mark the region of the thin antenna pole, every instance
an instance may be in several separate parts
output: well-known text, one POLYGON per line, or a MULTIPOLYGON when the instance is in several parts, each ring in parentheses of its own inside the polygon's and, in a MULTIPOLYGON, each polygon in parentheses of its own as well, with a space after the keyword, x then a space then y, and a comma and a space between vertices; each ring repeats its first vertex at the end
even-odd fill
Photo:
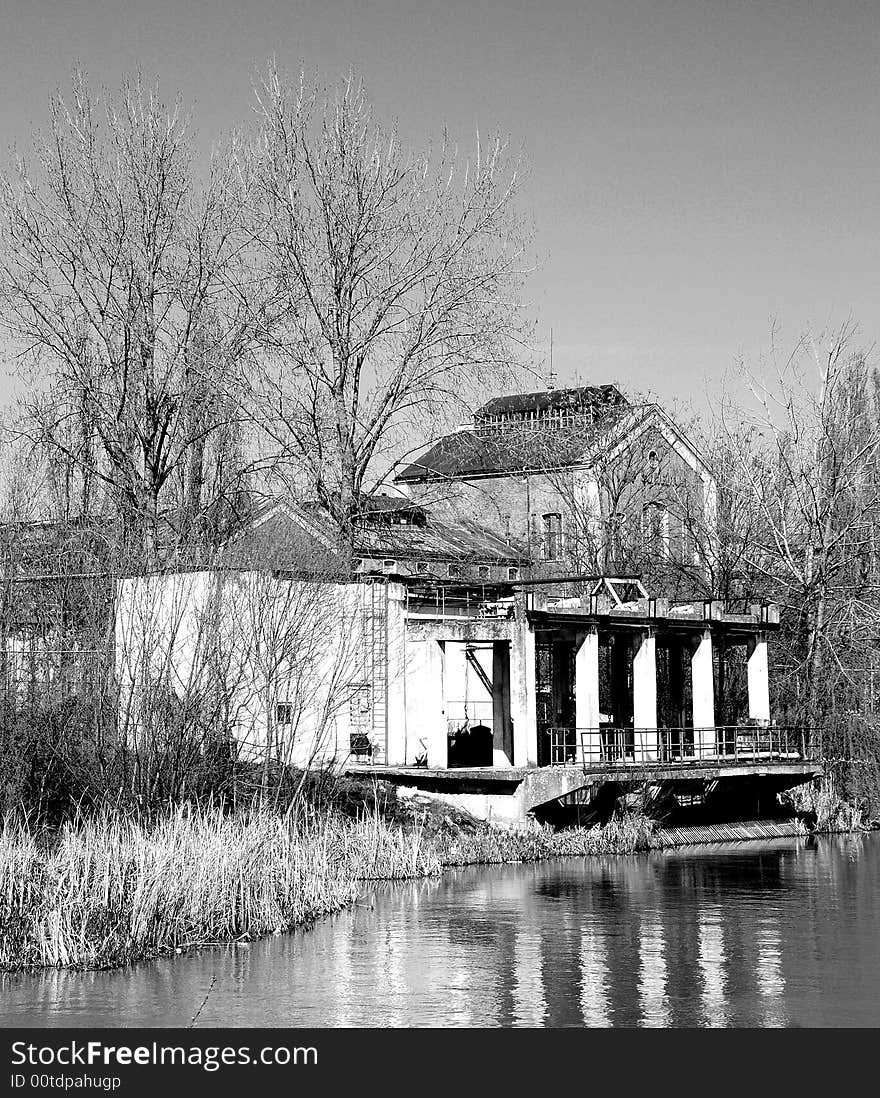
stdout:
POLYGON ((553 331, 551 326, 550 333, 550 344, 549 369, 547 383, 548 390, 553 390, 555 387, 555 378, 553 362, 553 331))

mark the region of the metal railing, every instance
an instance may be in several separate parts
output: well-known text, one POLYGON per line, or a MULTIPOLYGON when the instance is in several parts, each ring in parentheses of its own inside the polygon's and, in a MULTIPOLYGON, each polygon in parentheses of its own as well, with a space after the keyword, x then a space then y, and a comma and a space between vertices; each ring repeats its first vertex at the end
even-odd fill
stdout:
POLYGON ((798 726, 741 724, 699 728, 685 727, 639 728, 604 725, 596 728, 550 727, 545 730, 550 738, 550 765, 606 766, 611 765, 692 765, 703 761, 719 764, 733 764, 739 762, 811 760, 817 757, 809 730, 798 726))

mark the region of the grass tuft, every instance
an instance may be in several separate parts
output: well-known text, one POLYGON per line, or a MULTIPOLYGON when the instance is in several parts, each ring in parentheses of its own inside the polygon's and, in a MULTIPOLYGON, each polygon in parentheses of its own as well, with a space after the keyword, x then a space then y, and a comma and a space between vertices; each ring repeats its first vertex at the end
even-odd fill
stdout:
POLYGON ((344 907, 358 897, 363 879, 395 879, 439 873, 440 862, 417 831, 407 833, 386 823, 378 814, 354 820, 334 815, 319 820, 309 816, 287 817, 257 811, 228 815, 219 810, 183 806, 148 824, 110 811, 68 822, 51 838, 36 833, 21 819, 7 819, 0 833, 0 967, 7 970, 30 967, 109 967, 199 944, 251 939, 308 922, 344 907))

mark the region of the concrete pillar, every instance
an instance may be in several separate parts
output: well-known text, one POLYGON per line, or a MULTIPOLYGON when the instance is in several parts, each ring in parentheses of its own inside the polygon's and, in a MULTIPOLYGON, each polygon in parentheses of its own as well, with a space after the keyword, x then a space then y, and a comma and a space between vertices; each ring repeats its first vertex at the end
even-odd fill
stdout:
POLYGON ((493 709, 493 765, 503 767, 512 765, 513 749, 510 714, 511 702, 510 679, 510 644, 505 641, 493 641, 492 691, 493 709))
POLYGON ((640 635, 636 640, 633 659, 633 724, 635 732, 635 762, 647 761, 658 758, 657 709, 656 660, 656 639, 651 633, 647 632, 640 635))
POLYGON ((443 643, 433 639, 408 641, 406 660, 406 681, 405 685, 407 738, 406 765, 415 765, 417 760, 427 755, 428 765, 446 768, 448 764, 447 754, 446 719, 444 699, 444 658, 443 643))
POLYGON ((694 728, 694 739, 695 753, 698 758, 715 753, 716 749, 714 698, 714 679, 712 637, 710 631, 706 630, 700 637, 691 655, 692 689, 692 720, 694 728))
POLYGON ((426 649, 424 691, 421 698, 425 722, 425 737, 427 741, 428 768, 446 768, 448 764, 448 751, 447 724, 445 706, 445 644, 434 640, 425 641, 426 649))
POLYGON ((748 703, 749 717, 760 722, 770 722, 769 677, 767 643, 766 634, 759 634, 749 642, 748 649, 747 677, 748 683, 748 703))
POLYGON ((536 676, 535 651, 535 636, 530 628, 523 609, 519 609, 511 631, 510 673, 511 677, 511 715, 513 723, 513 762, 515 766, 537 766, 536 676))
POLYGON ((389 583, 387 590, 387 681, 386 685, 387 725, 387 738, 385 762, 389 765, 401 766, 406 764, 407 748, 406 685, 406 590, 401 584, 389 583))
POLYGON ((584 749, 584 762, 600 762, 601 750, 599 726, 599 639, 598 632, 594 629, 585 634, 575 656, 575 695, 578 760, 580 760, 580 749, 582 744, 584 749))

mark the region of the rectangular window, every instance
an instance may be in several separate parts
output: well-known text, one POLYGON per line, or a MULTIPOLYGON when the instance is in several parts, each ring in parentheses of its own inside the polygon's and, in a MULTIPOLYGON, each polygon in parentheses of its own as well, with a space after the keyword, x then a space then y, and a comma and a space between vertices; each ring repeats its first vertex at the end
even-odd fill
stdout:
POLYGON ((543 515, 543 538, 542 543, 544 560, 553 561, 561 559, 562 555, 562 521, 560 513, 551 513, 543 515))
POLYGON ((427 574, 429 570, 429 566, 427 562, 417 562, 417 574, 422 575, 427 574))
POLYGON ((508 568, 508 581, 514 582, 519 580, 519 569, 514 567, 508 568))
POLYGON ((275 720, 277 725, 289 725, 293 724, 293 706, 290 702, 276 703, 275 720))
POLYGON ((447 572, 449 578, 454 578, 460 576, 460 570, 458 565, 453 564, 449 564, 447 572))
POLYGON ((642 535, 645 546, 664 556, 668 556, 669 548, 669 513, 665 506, 655 501, 644 505, 642 512, 642 535))
POLYGON ((488 580, 490 577, 490 568, 487 566, 478 566, 478 578, 482 580, 488 580))

